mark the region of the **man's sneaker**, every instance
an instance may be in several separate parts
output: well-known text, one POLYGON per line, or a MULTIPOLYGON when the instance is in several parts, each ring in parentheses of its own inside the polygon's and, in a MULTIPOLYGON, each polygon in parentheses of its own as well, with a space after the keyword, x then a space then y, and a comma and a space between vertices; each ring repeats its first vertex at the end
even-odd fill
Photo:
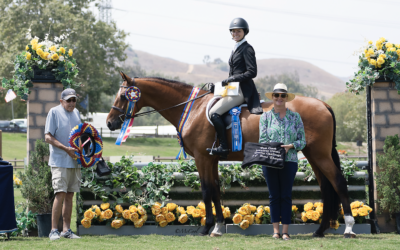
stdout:
POLYGON ((57 229, 53 229, 53 231, 52 229, 49 235, 50 240, 56 240, 60 239, 60 234, 58 230, 57 229))
POLYGON ((68 231, 64 233, 63 231, 60 236, 65 238, 74 239, 78 239, 82 238, 73 233, 71 229, 68 229, 68 231))

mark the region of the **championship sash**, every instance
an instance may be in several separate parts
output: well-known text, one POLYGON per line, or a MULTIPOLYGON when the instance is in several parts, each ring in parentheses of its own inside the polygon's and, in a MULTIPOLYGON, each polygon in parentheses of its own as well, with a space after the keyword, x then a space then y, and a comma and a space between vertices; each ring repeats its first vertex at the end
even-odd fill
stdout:
POLYGON ((232 122, 231 120, 232 126, 232 151, 234 152, 243 150, 242 149, 242 132, 241 128, 240 119, 241 108, 239 107, 234 107, 228 112, 230 113, 232 117, 232 122))
MULTIPOLYGON (((176 157, 177 160, 180 159, 182 152, 184 157, 186 160, 187 156, 185 152, 184 147, 182 136, 182 134, 183 128, 188 118, 193 105, 194 101, 190 101, 192 102, 187 102, 182 113, 179 123, 178 122, 177 135, 178 141, 181 147, 181 148, 177 156, 176 157)), ((191 92, 190 97, 189 95, 188 101, 192 100, 192 99, 196 98, 200 90, 200 88, 196 87, 194 87, 191 92)))

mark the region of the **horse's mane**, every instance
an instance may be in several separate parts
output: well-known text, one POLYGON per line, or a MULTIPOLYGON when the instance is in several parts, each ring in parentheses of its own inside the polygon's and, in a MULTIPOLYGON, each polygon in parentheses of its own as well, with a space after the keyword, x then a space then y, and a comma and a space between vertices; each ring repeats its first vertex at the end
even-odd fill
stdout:
POLYGON ((174 80, 164 79, 166 78, 154 77, 145 77, 141 79, 148 80, 155 81, 155 82, 163 84, 169 86, 173 88, 182 88, 192 89, 193 87, 194 86, 185 83, 174 80))

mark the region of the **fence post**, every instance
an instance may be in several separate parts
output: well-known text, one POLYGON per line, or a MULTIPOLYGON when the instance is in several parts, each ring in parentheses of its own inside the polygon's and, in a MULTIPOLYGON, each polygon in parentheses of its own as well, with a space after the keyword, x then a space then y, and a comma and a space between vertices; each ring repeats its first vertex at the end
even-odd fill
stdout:
POLYGON ((17 166, 17 158, 13 159, 15 160, 14 164, 14 168, 18 167, 17 166))
POLYGON ((0 130, 0 157, 2 157, 2 130, 0 130))
POLYGON ((100 129, 100 133, 102 139, 103 137, 102 130, 102 126, 100 129))

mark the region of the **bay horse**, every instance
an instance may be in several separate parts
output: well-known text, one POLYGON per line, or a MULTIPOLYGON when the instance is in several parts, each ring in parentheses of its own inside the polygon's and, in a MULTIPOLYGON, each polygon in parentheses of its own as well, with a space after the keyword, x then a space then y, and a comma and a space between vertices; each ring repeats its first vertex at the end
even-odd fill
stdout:
MULTIPOLYGON (((346 224, 345 237, 356 237, 351 228, 355 222, 351 212, 346 180, 341 173, 339 156, 336 150, 335 132, 336 128, 334 113, 329 105, 315 98, 296 96, 294 100, 287 103, 287 108, 300 114, 305 128, 306 146, 302 151, 310 163, 315 174, 321 190, 323 203, 322 223, 313 236, 318 237, 324 237, 324 231, 330 227, 330 222, 338 218, 340 201, 343 206, 346 224)), ((221 224, 224 220, 221 208, 218 168, 219 156, 209 154, 205 149, 214 144, 215 131, 212 125, 208 122, 205 112, 207 104, 214 95, 212 93, 194 101, 190 115, 183 129, 182 134, 185 151, 194 158, 201 182, 202 194, 206 209, 206 225, 200 235, 208 235, 209 231, 214 224, 211 201, 215 204, 216 212, 216 226, 211 236, 218 236, 222 235, 217 226, 221 224)), ((176 81, 159 78, 131 78, 120 71, 123 81, 106 121, 108 128, 112 130, 120 129, 123 122, 121 116, 128 104, 124 95, 126 87, 135 86, 141 90, 141 97, 134 107, 135 115, 144 107, 151 107, 157 110, 164 109, 187 101, 194 86, 176 81)), ((240 119, 243 136, 243 145, 247 142, 258 142, 259 136, 259 123, 260 115, 250 114, 247 108, 242 108, 240 119)), ((161 115, 173 125, 177 127, 185 105, 177 107, 160 111, 161 115)), ((243 150, 239 152, 231 152, 228 156, 228 161, 242 161, 244 157, 243 150)), ((273 108, 273 102, 263 102, 262 107, 265 113, 273 108)), ((228 142, 231 148, 231 133, 228 131, 228 142)), ((205 94, 206 90, 200 90, 199 95, 205 94)))

